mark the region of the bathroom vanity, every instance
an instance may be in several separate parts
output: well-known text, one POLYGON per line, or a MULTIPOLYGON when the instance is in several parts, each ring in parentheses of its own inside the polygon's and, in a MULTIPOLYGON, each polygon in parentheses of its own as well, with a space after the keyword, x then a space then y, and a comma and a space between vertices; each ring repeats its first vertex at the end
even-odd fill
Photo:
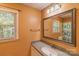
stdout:
MULTIPOLYGON (((50 16, 52 17, 44 18, 42 21, 42 29, 41 34, 42 32, 42 39, 44 40, 32 42, 31 53, 31 55, 42 56, 42 55, 45 56, 65 56, 76 55, 76 52, 74 52, 68 49, 61 47, 65 45, 67 45, 72 47, 76 47, 76 29, 75 31, 76 25, 76 16, 75 18, 76 13, 76 9, 74 8, 63 12, 56 15, 50 16), (54 42, 62 43, 62 45, 60 44, 62 46, 57 45, 58 44, 54 44, 54 42), (52 45, 49 44, 51 43, 47 41, 51 40, 52 45)), ((70 49, 72 49, 71 47, 70 49)))
POLYGON ((42 41, 34 41, 33 43, 32 41, 31 51, 31 55, 34 56, 70 56, 72 54, 70 54, 66 51, 64 51, 60 49, 56 48, 58 47, 52 46, 51 46, 42 41))

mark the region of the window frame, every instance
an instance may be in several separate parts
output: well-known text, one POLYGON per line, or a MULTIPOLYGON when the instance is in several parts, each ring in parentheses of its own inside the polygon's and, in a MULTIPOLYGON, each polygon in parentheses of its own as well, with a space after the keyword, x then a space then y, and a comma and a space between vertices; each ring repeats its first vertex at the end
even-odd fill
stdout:
POLYGON ((0 42, 10 41, 17 40, 19 39, 18 35, 19 37, 18 33, 19 35, 18 27, 19 29, 18 23, 19 25, 19 10, 14 9, 12 8, 1 6, 0 5, 0 10, 5 11, 7 12, 17 14, 15 15, 14 24, 15 33, 14 37, 2 38, 0 38, 0 42))

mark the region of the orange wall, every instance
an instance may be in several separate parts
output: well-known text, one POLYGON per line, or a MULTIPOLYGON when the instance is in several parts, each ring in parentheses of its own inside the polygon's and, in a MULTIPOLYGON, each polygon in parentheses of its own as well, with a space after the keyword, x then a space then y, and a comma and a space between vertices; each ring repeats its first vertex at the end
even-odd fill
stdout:
MULTIPOLYGON (((73 8, 76 8, 76 47, 73 47, 69 45, 62 42, 58 42, 44 38, 42 39, 45 41, 49 43, 54 44, 61 47, 66 49, 67 50, 71 52, 78 53, 79 55, 79 4, 75 4, 74 2, 74 4, 70 4, 66 3, 67 4, 61 4, 61 8, 55 12, 53 12, 49 15, 48 15, 46 14, 46 10, 50 8, 51 6, 51 5, 43 10, 42 11, 42 18, 50 17, 48 16, 53 15, 54 15, 65 11, 73 8)), ((42 20, 43 20, 44 19, 42 19, 42 20)))
POLYGON ((10 56, 10 55, 15 56, 19 56, 22 55, 20 56, 24 55, 22 56, 26 55, 30 55, 30 51, 31 43, 32 40, 39 40, 40 38, 40 31, 32 32, 31 33, 30 29, 40 29, 41 14, 42 13, 38 10, 34 8, 27 6, 26 6, 22 4, 7 4, 3 3, 5 4, 0 4, 0 6, 4 6, 16 9, 21 10, 20 12, 19 19, 19 39, 17 41, 7 42, 0 43, 0 55, 6 55, 4 56, 8 55, 10 56))

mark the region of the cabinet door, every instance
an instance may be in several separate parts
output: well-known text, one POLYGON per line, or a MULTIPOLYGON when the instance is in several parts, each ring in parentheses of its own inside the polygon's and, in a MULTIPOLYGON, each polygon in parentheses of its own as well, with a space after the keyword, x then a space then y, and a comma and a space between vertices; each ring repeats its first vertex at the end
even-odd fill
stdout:
POLYGON ((43 56, 33 47, 31 47, 31 56, 43 56))

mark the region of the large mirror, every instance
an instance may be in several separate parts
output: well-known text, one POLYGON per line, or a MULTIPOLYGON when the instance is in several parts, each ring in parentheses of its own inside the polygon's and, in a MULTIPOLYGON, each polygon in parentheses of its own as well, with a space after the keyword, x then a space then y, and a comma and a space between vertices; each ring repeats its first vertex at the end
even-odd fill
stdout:
POLYGON ((76 21, 75 17, 75 13, 76 9, 75 8, 64 12, 50 17, 43 19, 43 36, 44 38, 48 38, 54 40, 63 42, 68 43, 72 45, 76 46, 75 42, 76 44, 75 40, 76 40, 75 34, 76 36, 75 31, 75 19, 76 21))

